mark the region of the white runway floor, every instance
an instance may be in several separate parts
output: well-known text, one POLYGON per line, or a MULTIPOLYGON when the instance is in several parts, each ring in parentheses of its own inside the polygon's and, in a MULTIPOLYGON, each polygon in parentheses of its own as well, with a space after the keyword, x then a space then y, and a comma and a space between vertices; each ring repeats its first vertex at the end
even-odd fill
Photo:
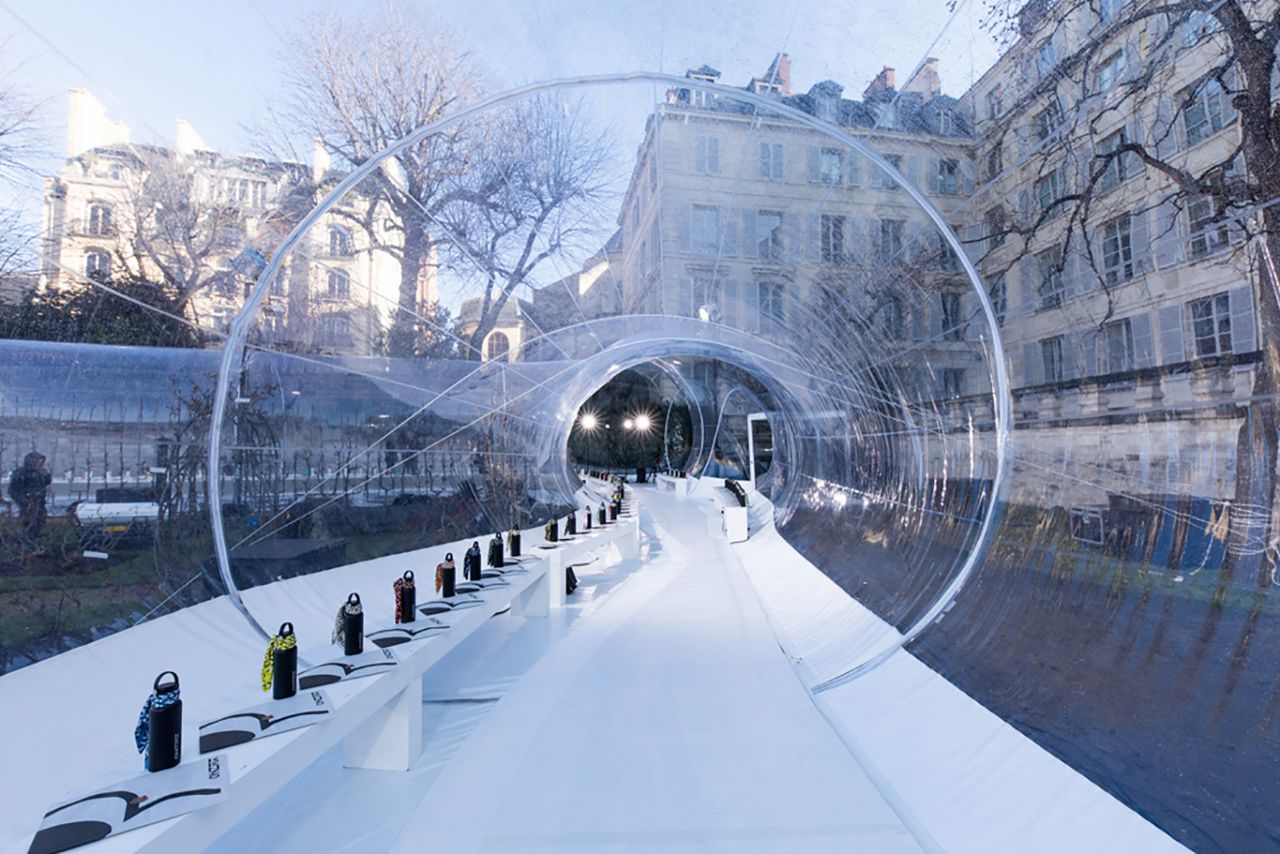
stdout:
POLYGON ((646 545, 638 562, 581 570, 582 585, 570 608, 548 621, 498 617, 427 675, 424 757, 408 774, 342 770, 340 752, 334 751, 220 842, 218 851, 700 851, 917 851, 922 849, 812 703, 781 650, 752 589, 708 514, 644 490, 641 506, 646 545))

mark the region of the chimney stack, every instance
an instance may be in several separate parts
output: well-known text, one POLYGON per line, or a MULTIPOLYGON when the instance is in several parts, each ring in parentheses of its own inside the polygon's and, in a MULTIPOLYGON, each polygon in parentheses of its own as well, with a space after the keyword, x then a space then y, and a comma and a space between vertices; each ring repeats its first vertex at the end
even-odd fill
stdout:
POLYGON ((312 164, 314 180, 318 183, 322 180, 331 167, 331 157, 326 148, 321 138, 315 137, 313 140, 313 149, 312 164))
POLYGON ((941 88, 940 74, 938 68, 938 58, 930 57, 926 61, 917 74, 904 85, 903 91, 921 93, 928 100, 940 94, 941 88))
POLYGON ((789 54, 783 53, 776 56, 766 76, 767 82, 779 84, 781 95, 788 96, 792 94, 791 83, 791 68, 789 54))
POLYGON ((881 70, 864 91, 862 99, 870 101, 894 92, 894 79, 895 69, 884 65, 881 70))

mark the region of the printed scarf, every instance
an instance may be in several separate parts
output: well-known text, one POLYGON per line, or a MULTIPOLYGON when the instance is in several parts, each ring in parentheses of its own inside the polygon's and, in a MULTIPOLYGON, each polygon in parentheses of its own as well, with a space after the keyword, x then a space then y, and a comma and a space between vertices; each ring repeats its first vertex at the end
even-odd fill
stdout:
POLYGON ((274 671, 274 651, 282 651, 295 648, 297 643, 295 634, 291 633, 285 636, 276 635, 272 637, 266 650, 261 670, 261 682, 263 691, 270 690, 274 671))

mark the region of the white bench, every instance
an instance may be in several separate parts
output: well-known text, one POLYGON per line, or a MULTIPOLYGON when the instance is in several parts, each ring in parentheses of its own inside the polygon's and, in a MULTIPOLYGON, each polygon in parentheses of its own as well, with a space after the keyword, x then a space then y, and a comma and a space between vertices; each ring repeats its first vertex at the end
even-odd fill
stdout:
MULTIPOLYGON (((638 552, 638 521, 634 514, 548 549, 525 548, 518 571, 505 573, 502 584, 486 587, 472 594, 484 604, 449 612, 447 629, 429 632, 423 638, 391 647, 398 664, 380 675, 328 684, 322 688, 335 708, 332 715, 316 725, 226 748, 231 774, 229 798, 222 803, 106 839, 81 849, 94 852, 119 851, 159 852, 200 850, 210 845, 336 745, 342 744, 345 767, 408 771, 422 750, 422 676, 495 614, 509 607, 515 616, 544 617, 565 603, 565 566, 601 548, 614 547, 622 558, 638 552)), ((202 721, 236 710, 232 708, 187 709, 187 714, 202 721)), ((329 647, 329 658, 310 654, 300 668, 342 658, 337 648, 329 647)), ((365 650, 376 648, 367 635, 392 626, 367 622, 365 650)), ((524 540, 527 544, 536 534, 526 530, 524 540)), ((418 625, 432 618, 418 614, 418 625)), ((189 750, 196 750, 196 739, 189 739, 189 750)), ((430 597, 420 599, 419 606, 427 604, 430 597)))
POLYGON ((659 474, 654 477, 657 487, 661 490, 671 492, 678 496, 687 496, 691 490, 691 479, 687 477, 681 478, 663 474, 659 474))

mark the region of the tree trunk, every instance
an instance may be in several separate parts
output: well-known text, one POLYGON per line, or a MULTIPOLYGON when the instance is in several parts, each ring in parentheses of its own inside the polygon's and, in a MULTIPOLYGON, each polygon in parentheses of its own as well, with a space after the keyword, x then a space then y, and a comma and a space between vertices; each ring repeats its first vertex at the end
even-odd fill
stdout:
POLYGON ((399 289, 397 311, 387 335, 387 352, 389 356, 407 358, 417 355, 421 338, 418 298, 420 274, 429 252, 429 244, 427 234, 420 218, 409 212, 404 218, 405 234, 401 260, 401 277, 399 289))
MULTIPOLYGON (((1280 368, 1280 309, 1267 257, 1260 259, 1257 291, 1261 360, 1256 371, 1251 397, 1237 438, 1235 502, 1222 584, 1242 570, 1260 586, 1269 586, 1274 557, 1266 549, 1272 535, 1272 515, 1276 494, 1278 447, 1277 428, 1280 424, 1277 414, 1275 396, 1280 368)), ((1267 210, 1262 224, 1264 232, 1259 245, 1275 259, 1280 248, 1279 218, 1273 210, 1267 210)))

